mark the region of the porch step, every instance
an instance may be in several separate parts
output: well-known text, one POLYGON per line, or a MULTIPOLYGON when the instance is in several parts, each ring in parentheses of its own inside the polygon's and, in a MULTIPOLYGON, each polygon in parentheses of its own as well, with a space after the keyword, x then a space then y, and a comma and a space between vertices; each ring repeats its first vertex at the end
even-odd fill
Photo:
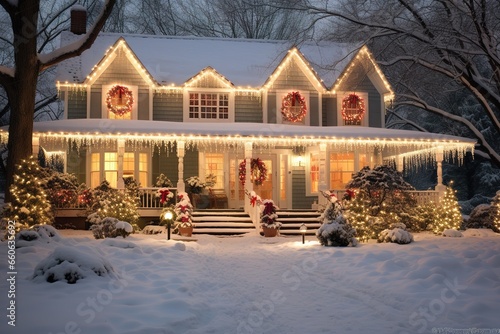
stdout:
POLYGON ((299 230, 300 226, 304 223, 307 227, 306 235, 314 235, 316 231, 320 226, 319 217, 322 214, 315 210, 277 210, 278 217, 277 221, 282 222, 282 226, 280 229, 280 234, 285 235, 299 235, 301 234, 299 230))
POLYGON ((192 220, 195 225, 193 230, 193 234, 229 235, 239 235, 255 231, 255 228, 248 214, 242 210, 234 209, 216 209, 212 210, 209 209, 205 210, 197 210, 192 213, 192 220))

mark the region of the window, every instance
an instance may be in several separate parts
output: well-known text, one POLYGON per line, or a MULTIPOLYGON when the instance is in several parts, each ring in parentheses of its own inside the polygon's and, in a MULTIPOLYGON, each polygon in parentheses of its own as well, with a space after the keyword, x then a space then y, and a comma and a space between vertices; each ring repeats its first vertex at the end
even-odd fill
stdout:
POLYGON ((229 119, 229 93, 189 93, 189 119, 229 119))
POLYGON ((319 153, 317 152, 314 152, 310 153, 310 192, 313 193, 317 193, 319 188, 319 153))
MULTIPOLYGON (((346 184, 352 179, 352 175, 355 171, 355 153, 330 153, 330 189, 341 190, 339 189, 344 189, 346 184)), ((359 166, 365 166, 367 162, 366 154, 359 154, 359 166)))
POLYGON ((148 175, 149 177, 148 167, 149 163, 148 154, 140 152, 124 152, 123 157, 123 163, 121 167, 118 162, 118 152, 101 152, 99 153, 92 153, 90 157, 90 186, 93 188, 97 187, 103 180, 107 180, 112 188, 116 188, 118 184, 118 178, 120 167, 123 172, 123 178, 135 178, 140 183, 141 187, 147 187, 149 183, 148 175))
POLYGON ((218 189, 224 189, 224 154, 214 153, 205 153, 205 162, 206 174, 212 174, 216 176, 216 184, 211 188, 218 189))

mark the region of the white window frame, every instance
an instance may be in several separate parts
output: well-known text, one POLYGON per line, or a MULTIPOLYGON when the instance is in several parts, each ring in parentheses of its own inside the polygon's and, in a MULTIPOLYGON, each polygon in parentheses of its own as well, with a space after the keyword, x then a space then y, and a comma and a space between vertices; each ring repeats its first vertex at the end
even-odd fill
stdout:
MULTIPOLYGON (((105 172, 104 167, 104 153, 108 152, 111 153, 119 153, 115 148, 104 148, 106 149, 92 150, 87 152, 86 173, 86 183, 89 187, 90 185, 92 154, 97 152, 100 156, 100 160, 99 163, 100 167, 99 174, 99 185, 104 179, 105 172)), ((145 153, 147 157, 147 162, 148 184, 144 185, 141 184, 141 187, 146 188, 151 186, 152 178, 152 159, 150 154, 148 150, 137 150, 135 151, 128 147, 128 151, 126 148, 125 153, 134 153, 134 179, 139 182, 139 153, 145 153)), ((123 166, 118 166, 118 172, 121 168, 123 171, 123 166)), ((119 157, 117 161, 120 161, 119 157)))
MULTIPOLYGON (((311 170, 311 158, 310 158, 312 153, 319 154, 320 154, 320 148, 316 146, 314 147, 309 147, 306 149, 304 162, 305 164, 305 170, 306 192, 306 196, 317 196, 319 192, 320 191, 314 192, 311 191, 311 176, 310 178, 311 170)), ((318 189, 319 187, 319 182, 318 184, 318 189)))
POLYGON ((310 92, 308 91, 297 89, 289 89, 285 90, 276 90, 276 120, 277 124, 297 125, 308 126, 310 125, 310 113, 311 115, 310 106, 310 92), (291 92, 298 92, 304 97, 306 103, 307 111, 306 115, 302 123, 295 123, 283 120, 283 117, 281 112, 282 104, 283 99, 291 92))
POLYGON ((102 85, 101 92, 101 101, 102 105, 101 110, 101 119, 109 119, 109 113, 106 102, 107 97, 107 93, 113 86, 118 85, 126 86, 130 90, 132 91, 133 100, 132 109, 131 120, 138 120, 138 99, 139 101, 138 92, 138 86, 116 83, 109 85, 102 85))
POLYGON ((337 124, 340 126, 358 126, 369 127, 369 101, 368 97, 369 97, 367 92, 357 92, 359 91, 353 92, 357 95, 364 101, 365 113, 361 121, 361 125, 344 125, 344 121, 342 117, 342 100, 354 91, 337 91, 337 124))
POLYGON ((214 122, 227 122, 227 123, 235 121, 235 96, 234 92, 227 89, 217 88, 196 88, 192 87, 194 88, 185 89, 183 93, 183 122, 205 122, 209 123, 214 122), (228 119, 222 119, 216 118, 212 119, 202 118, 189 118, 190 96, 191 93, 204 94, 228 94, 228 119))

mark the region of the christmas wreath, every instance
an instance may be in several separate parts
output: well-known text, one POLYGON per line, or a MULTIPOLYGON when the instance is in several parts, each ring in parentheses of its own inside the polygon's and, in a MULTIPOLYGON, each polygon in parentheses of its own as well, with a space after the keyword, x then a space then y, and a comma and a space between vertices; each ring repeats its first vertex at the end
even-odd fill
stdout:
MULTIPOLYGON (((267 169, 264 162, 260 158, 251 159, 251 179, 255 185, 261 185, 267 178, 267 169)), ((241 184, 243 185, 245 184, 246 170, 246 160, 243 160, 239 165, 239 179, 241 184)))
POLYGON ((359 124, 364 115, 365 111, 364 103, 363 99, 356 94, 349 94, 349 96, 345 97, 342 102, 342 116, 346 124, 359 124))
POLYGON ((306 104, 305 99, 298 91, 289 93, 283 98, 281 112, 285 120, 295 123, 303 120, 307 113, 307 108, 306 104))
POLYGON ((109 111, 113 113, 118 116, 122 116, 132 111, 133 102, 134 102, 133 98, 132 91, 126 87, 119 85, 114 85, 107 93, 106 104, 109 111))

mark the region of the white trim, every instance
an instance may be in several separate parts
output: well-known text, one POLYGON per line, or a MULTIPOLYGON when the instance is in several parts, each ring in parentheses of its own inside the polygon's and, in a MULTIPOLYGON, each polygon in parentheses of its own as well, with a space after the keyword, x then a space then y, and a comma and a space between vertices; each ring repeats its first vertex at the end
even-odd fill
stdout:
POLYGON ((90 118, 91 110, 91 87, 90 85, 86 87, 87 96, 86 97, 86 111, 87 117, 85 118, 89 119, 90 118))
POLYGON ((266 89, 264 89, 261 94, 261 98, 263 117, 263 123, 268 123, 268 97, 269 91, 266 89))
POLYGON ((318 92, 318 126, 323 126, 323 120, 322 116, 323 110, 323 94, 320 92, 318 92))
POLYGON ((153 120, 153 104, 154 92, 152 87, 150 86, 148 91, 149 105, 149 116, 148 120, 153 120))
POLYGON ((106 100, 107 93, 113 86, 118 85, 126 86, 130 90, 131 90, 134 101, 132 105, 132 111, 131 120, 138 120, 138 102, 139 98, 138 93, 138 86, 119 83, 113 83, 115 84, 102 85, 101 90, 101 119, 109 119, 109 113, 107 109, 106 100))
MULTIPOLYGON (((311 159, 310 157, 312 153, 318 154, 318 168, 320 163, 319 158, 320 150, 319 146, 312 146, 314 147, 309 147, 305 150, 304 165, 306 190, 305 193, 306 196, 316 196, 320 193, 318 192, 312 192, 311 189, 311 159)), ((320 172, 318 169, 318 178, 319 178, 319 174, 320 172)), ((319 181, 318 183, 318 190, 319 188, 319 181)))
MULTIPOLYGON (((337 91, 337 126, 345 126, 344 121, 342 117, 342 102, 345 97, 354 91, 337 91)), ((361 92, 355 91, 354 93, 364 100, 365 113, 360 126, 369 127, 369 122, 370 108, 369 101, 368 97, 369 97, 367 92, 361 92)))
POLYGON ((66 88, 62 90, 61 90, 64 94, 64 106, 63 119, 68 119, 69 111, 69 102, 68 89, 66 88))
POLYGON ((214 123, 235 123, 235 94, 234 90, 230 89, 222 88, 208 88, 190 87, 183 90, 183 122, 191 122, 214 123), (189 96, 191 92, 195 93, 218 94, 228 94, 228 119, 204 119, 200 118, 192 119, 189 118, 189 103, 190 101, 189 96))
POLYGON ((287 124, 297 126, 303 125, 308 126, 310 125, 310 92, 297 89, 290 88, 285 90, 276 90, 276 124, 287 124), (295 123, 284 121, 281 112, 283 98, 291 92, 299 92, 304 98, 306 102, 307 112, 304 120, 302 121, 305 123, 295 123))

